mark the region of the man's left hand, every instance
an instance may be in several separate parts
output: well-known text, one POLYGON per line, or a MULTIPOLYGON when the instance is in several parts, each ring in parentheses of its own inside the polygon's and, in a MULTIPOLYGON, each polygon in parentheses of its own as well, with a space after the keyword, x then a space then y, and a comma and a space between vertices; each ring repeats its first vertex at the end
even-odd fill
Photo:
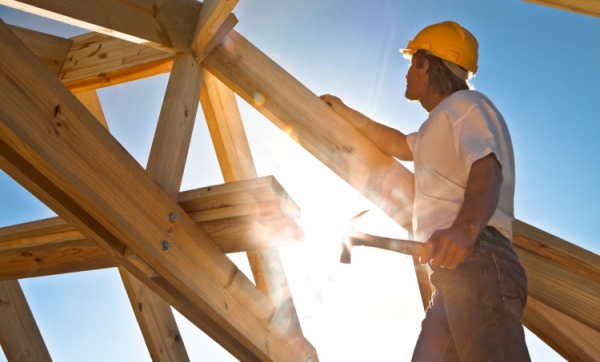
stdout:
POLYGON ((455 225, 448 229, 438 230, 434 232, 426 242, 422 253, 420 257, 420 261, 423 265, 430 262, 432 268, 442 267, 443 268, 453 269, 463 262, 466 257, 470 254, 473 249, 476 240, 466 228, 455 225))

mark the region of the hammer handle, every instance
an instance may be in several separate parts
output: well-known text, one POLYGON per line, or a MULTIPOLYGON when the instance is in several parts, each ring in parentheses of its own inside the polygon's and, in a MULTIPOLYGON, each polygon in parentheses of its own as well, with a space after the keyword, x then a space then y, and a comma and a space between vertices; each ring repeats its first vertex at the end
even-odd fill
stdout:
POLYGON ((424 243, 409 240, 386 238, 358 232, 354 232, 348 236, 351 246, 368 246, 388 250, 414 256, 420 256, 424 247, 424 243))

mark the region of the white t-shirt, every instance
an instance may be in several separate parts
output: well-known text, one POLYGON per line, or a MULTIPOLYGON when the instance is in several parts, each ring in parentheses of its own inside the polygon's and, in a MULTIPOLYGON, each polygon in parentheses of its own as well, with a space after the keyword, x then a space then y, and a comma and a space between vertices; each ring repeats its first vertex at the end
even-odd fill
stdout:
POLYGON ((514 194, 515 178, 513 149, 508 129, 502 116, 489 99, 477 91, 463 90, 454 93, 442 101, 429 115, 418 131, 407 136, 407 142, 413 153, 415 173, 415 197, 413 215, 413 229, 416 240, 426 241, 434 231, 451 227, 464 203, 464 194, 471 166, 477 160, 494 153, 502 168, 503 182, 501 187, 499 204, 487 225, 494 226, 512 242, 512 222, 514 218, 514 194))

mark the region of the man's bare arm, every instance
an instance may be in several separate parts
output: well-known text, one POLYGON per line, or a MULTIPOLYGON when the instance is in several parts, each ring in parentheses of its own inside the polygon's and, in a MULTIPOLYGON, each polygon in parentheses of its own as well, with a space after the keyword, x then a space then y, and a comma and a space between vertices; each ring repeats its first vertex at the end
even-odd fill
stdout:
POLYGON ((347 106, 337 97, 327 94, 319 97, 330 105, 334 111, 354 125, 384 153, 405 161, 413 161, 413 155, 407 143, 405 134, 393 128, 381 124, 372 120, 361 113, 347 106))
POLYGON ((452 269, 459 265, 472 250, 477 237, 483 230, 492 216, 498 204, 503 177, 501 167, 496 157, 493 153, 474 162, 471 168, 465 192, 465 197, 463 205, 453 225, 448 229, 438 230, 432 234, 426 243, 421 258, 421 263, 431 262, 431 266, 435 268, 440 266, 452 269))

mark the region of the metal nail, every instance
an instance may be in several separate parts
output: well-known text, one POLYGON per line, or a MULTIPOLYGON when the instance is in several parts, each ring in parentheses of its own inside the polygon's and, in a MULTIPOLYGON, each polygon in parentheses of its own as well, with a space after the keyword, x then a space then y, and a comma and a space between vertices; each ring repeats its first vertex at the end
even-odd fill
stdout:
POLYGON ((168 242, 164 240, 163 239, 162 245, 162 249, 164 252, 168 252, 169 248, 175 245, 173 244, 168 242))
POLYGON ((169 215, 169 219, 171 223, 175 222, 176 219, 180 217, 179 216, 178 214, 170 213, 169 215))

